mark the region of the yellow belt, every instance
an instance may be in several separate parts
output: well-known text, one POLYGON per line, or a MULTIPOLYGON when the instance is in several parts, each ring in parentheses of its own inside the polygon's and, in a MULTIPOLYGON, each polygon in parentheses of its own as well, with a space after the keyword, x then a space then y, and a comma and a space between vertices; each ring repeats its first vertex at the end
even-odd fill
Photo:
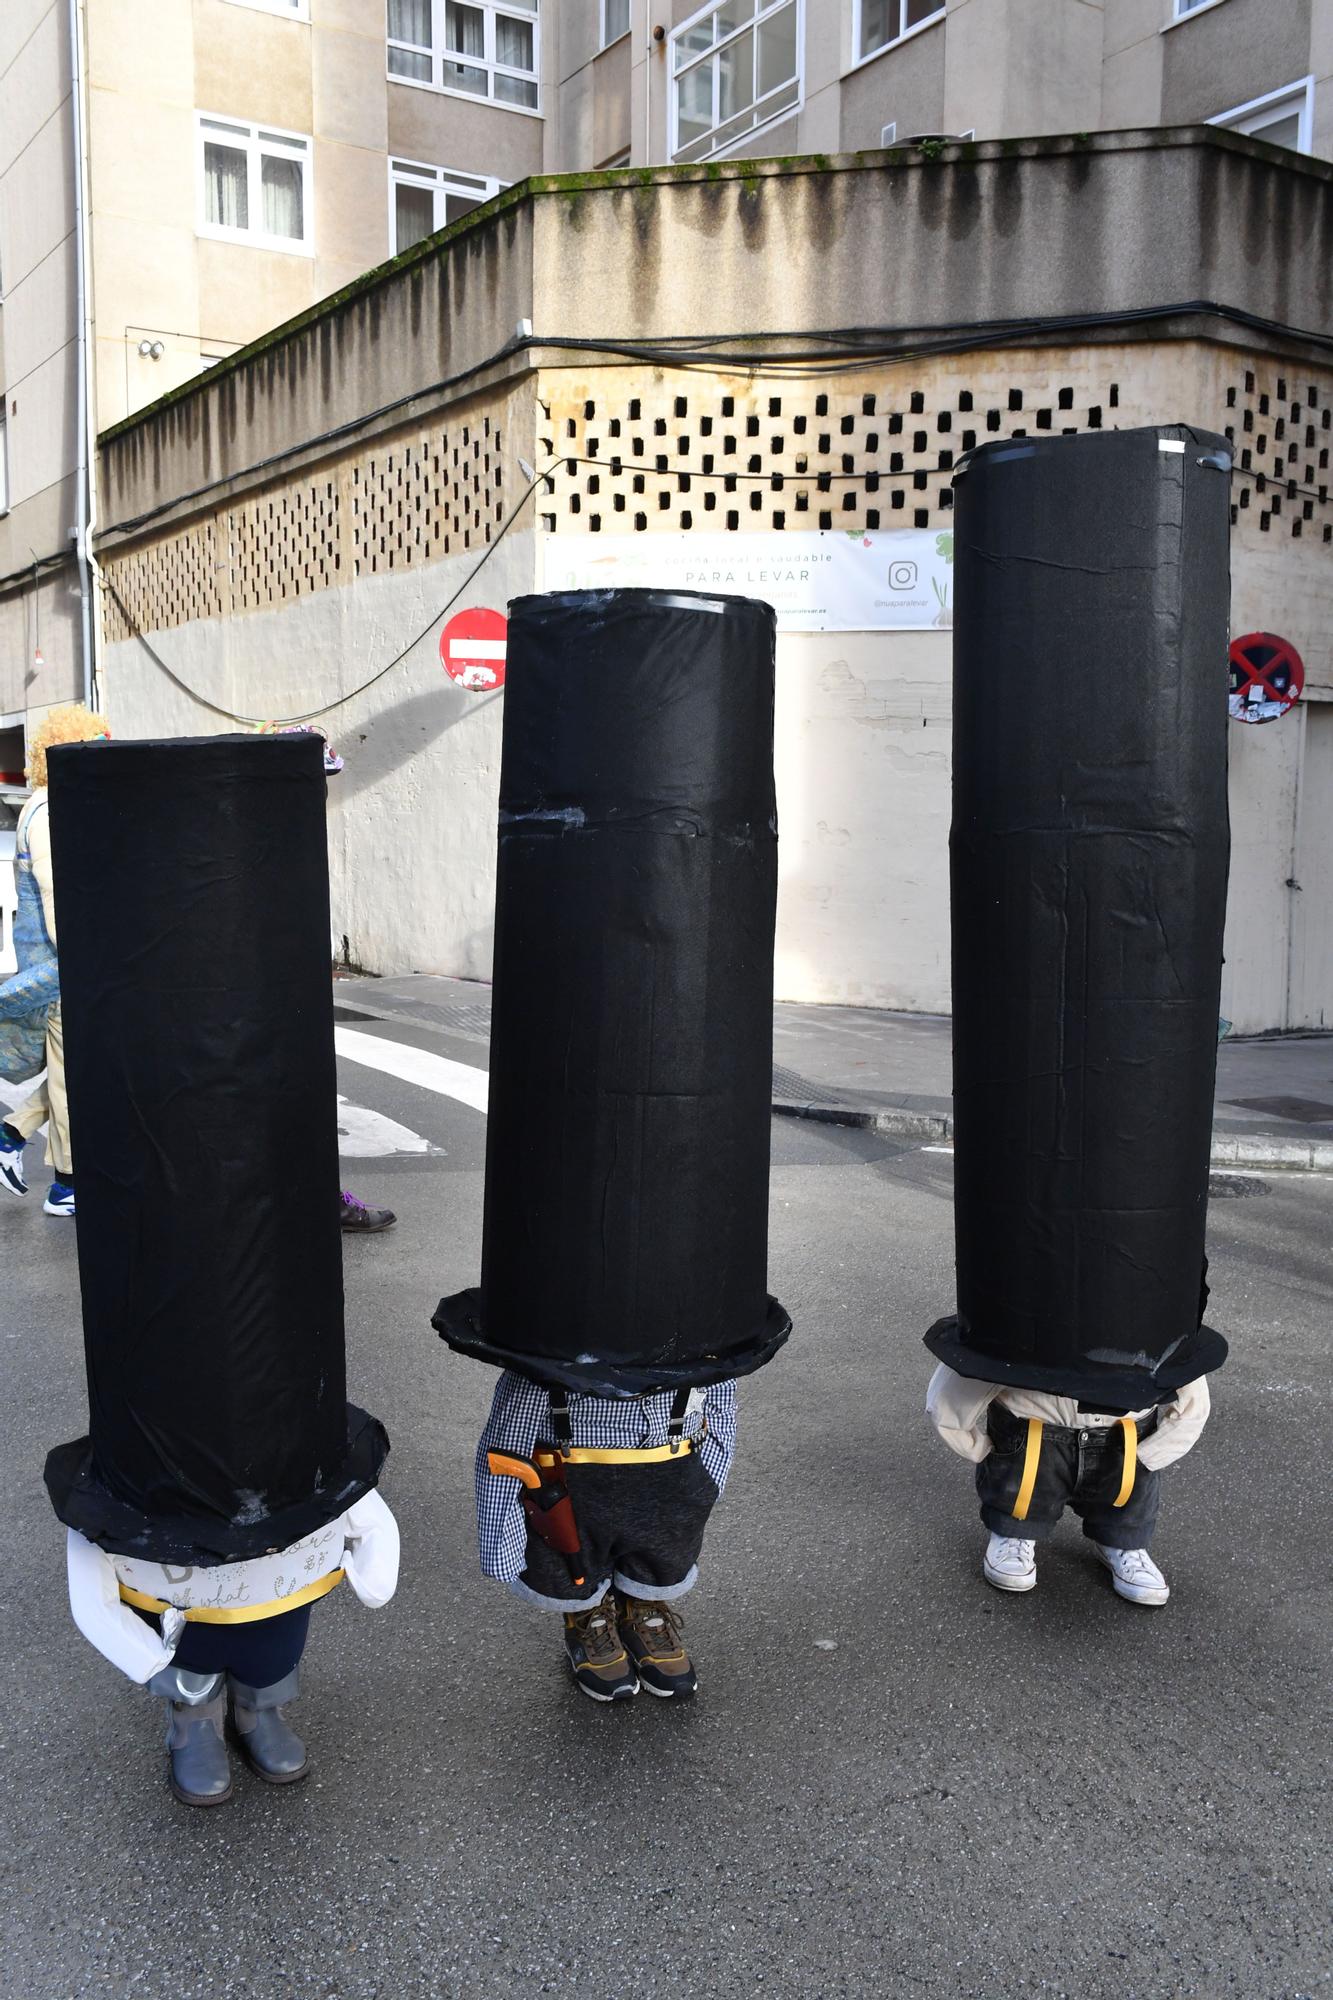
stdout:
MULTIPOLYGON (((1026 1520, 1036 1480, 1041 1449, 1043 1425, 1041 1420, 1031 1417, 1027 1421, 1027 1434, 1023 1467, 1018 1494, 1011 1517, 1019 1521, 1026 1520)), ((1126 1505, 1132 1493, 1136 1480, 1138 1435, 1136 1421, 1131 1416, 1118 1419, 1123 1438, 1124 1458, 1121 1485, 1112 1506, 1119 1508, 1126 1505)))
POLYGON ((662 1462, 689 1453, 692 1449, 692 1440, 681 1438, 671 1443, 655 1447, 637 1448, 604 1448, 562 1447, 557 1450, 538 1449, 535 1454, 536 1463, 543 1468, 553 1468, 560 1464, 621 1465, 662 1462))
POLYGON ((286 1597, 250 1606, 220 1607, 174 1607, 166 1602, 121 1583, 119 1589, 121 1599, 136 1608, 157 1614, 173 1609, 182 1609, 187 1622, 210 1624, 235 1624, 261 1621, 313 1602, 332 1591, 343 1578, 344 1571, 338 1568, 286 1597))

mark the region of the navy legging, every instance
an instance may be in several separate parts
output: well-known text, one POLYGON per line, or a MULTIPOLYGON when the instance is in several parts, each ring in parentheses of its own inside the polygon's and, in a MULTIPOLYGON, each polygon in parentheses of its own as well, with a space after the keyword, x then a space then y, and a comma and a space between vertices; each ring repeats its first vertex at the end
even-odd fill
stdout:
MULTIPOLYGON (((227 1672, 244 1685, 258 1689, 280 1682, 299 1662, 306 1644, 312 1606, 306 1605, 267 1619, 227 1625, 187 1622, 172 1665, 197 1674, 227 1672)), ((141 1612, 155 1627, 158 1621, 141 1612)))

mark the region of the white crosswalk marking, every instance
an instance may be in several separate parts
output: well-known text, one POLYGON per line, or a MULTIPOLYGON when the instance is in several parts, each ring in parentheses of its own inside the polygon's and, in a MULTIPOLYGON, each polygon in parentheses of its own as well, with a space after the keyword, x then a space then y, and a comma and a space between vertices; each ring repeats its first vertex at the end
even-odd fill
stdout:
POLYGON ((488 1107, 488 1072, 406 1044, 400 1044, 339 1026, 335 1030, 335 1045, 338 1056, 457 1100, 485 1114, 488 1107))
POLYGON ((352 1104, 341 1093, 338 1098, 339 1154, 345 1158, 379 1158, 407 1154, 424 1155, 438 1153, 442 1150, 414 1131, 381 1113, 352 1104))

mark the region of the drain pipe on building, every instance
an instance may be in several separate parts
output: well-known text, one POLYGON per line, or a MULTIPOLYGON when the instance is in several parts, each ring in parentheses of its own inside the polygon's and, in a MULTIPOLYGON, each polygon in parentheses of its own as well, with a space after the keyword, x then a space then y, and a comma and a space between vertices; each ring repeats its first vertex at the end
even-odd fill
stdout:
POLYGON ((83 662, 83 697, 86 707, 96 708, 99 694, 97 664, 99 618, 94 597, 96 566, 91 544, 96 518, 95 398, 91 376, 92 347, 90 335, 91 296, 89 265, 83 0, 69 0, 74 212, 76 264, 76 426, 77 436, 76 521, 73 533, 81 596, 83 662))

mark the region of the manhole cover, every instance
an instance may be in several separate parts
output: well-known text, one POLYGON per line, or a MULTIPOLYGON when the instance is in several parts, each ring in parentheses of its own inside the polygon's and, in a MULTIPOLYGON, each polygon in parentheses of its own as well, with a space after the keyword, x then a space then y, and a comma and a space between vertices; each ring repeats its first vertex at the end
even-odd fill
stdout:
POLYGON ((1234 1175, 1215 1173, 1209 1175, 1209 1196, 1213 1199, 1244 1198, 1249 1196, 1265 1194, 1270 1191, 1269 1184, 1256 1176, 1234 1175))
POLYGON ((1304 1123, 1333 1123, 1333 1103, 1293 1096, 1274 1096, 1243 1100, 1228 1100, 1238 1107, 1278 1117, 1288 1121, 1304 1123))

